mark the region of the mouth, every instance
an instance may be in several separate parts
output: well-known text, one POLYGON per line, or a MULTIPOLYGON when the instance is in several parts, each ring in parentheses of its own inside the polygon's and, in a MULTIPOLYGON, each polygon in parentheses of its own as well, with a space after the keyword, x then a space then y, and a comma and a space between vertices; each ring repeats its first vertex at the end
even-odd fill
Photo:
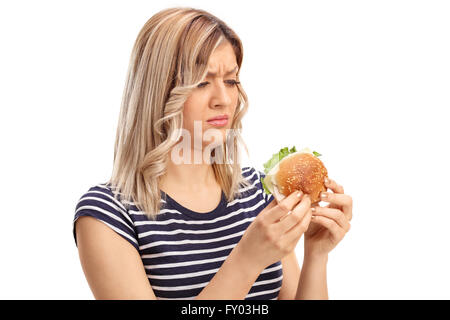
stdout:
POLYGON ((226 115, 222 115, 220 116, 214 117, 207 120, 208 123, 214 126, 219 126, 217 127, 225 126, 228 122, 228 116, 226 115))

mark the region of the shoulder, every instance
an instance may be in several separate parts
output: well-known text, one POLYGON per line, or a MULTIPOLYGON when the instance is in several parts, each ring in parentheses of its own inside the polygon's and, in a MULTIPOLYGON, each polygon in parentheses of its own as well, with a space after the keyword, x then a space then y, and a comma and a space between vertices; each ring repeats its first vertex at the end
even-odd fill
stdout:
POLYGON ((245 166, 247 167, 242 167, 241 171, 242 175, 245 179, 253 182, 254 181, 259 180, 259 179, 263 173, 252 166, 245 166))
POLYGON ((266 193, 262 185, 261 179, 265 177, 265 173, 252 166, 241 167, 242 176, 246 179, 250 186, 240 190, 249 191, 253 193, 258 193, 264 201, 266 205, 270 204, 274 198, 273 195, 266 193))
POLYGON ((138 243, 136 239, 136 234, 133 221, 124 205, 114 193, 108 184, 104 183, 100 183, 91 187, 85 192, 82 195, 76 203, 75 212, 75 216, 73 222, 73 231, 76 244, 76 230, 75 232, 76 221, 83 216, 90 216, 102 222, 119 234, 138 249, 138 243))
POLYGON ((84 207, 89 206, 95 206, 96 209, 101 208, 107 210, 111 210, 111 207, 115 211, 122 214, 126 213, 127 210, 124 205, 120 200, 114 193, 108 184, 104 183, 100 183, 91 187, 85 192, 82 195, 79 199, 76 206, 76 211, 84 207))
POLYGON ((128 225, 132 226, 133 223, 128 213, 128 211, 120 200, 106 183, 102 183, 91 187, 80 197, 76 205, 75 214, 78 215, 89 210, 104 214, 116 220, 119 219, 128 225))

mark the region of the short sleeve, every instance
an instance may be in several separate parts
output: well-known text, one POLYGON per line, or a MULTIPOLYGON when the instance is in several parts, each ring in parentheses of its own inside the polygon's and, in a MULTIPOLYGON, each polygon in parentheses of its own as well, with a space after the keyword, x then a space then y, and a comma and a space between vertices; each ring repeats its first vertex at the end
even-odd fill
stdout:
POLYGON ((245 167, 243 168, 242 169, 243 175, 248 181, 252 186, 253 190, 257 189, 258 197, 259 199, 263 200, 263 205, 259 208, 261 208, 261 210, 268 206, 272 201, 274 198, 272 194, 267 194, 265 191, 260 178, 264 178, 266 176, 265 173, 260 171, 253 167, 245 167))
POLYGON ((84 216, 90 216, 95 218, 104 223, 130 243, 139 251, 139 247, 133 223, 125 208, 114 196, 111 190, 105 184, 99 184, 99 185, 92 187, 79 199, 75 209, 75 216, 73 222, 73 234, 76 246, 77 245, 76 232, 76 222, 79 217, 84 216))
POLYGON ((259 177, 259 187, 261 188, 263 196, 264 199, 266 204, 265 206, 269 205, 274 198, 275 197, 271 194, 268 194, 266 193, 262 184, 261 179, 265 178, 265 173, 258 170, 257 170, 259 177))

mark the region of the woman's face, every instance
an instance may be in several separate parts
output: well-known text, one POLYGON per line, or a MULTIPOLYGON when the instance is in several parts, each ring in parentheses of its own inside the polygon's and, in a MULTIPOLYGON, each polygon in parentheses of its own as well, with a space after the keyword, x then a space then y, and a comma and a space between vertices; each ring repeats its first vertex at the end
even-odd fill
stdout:
POLYGON ((226 40, 212 53, 208 61, 208 75, 197 88, 194 89, 189 97, 184 103, 183 118, 183 128, 189 131, 191 135, 192 149, 196 149, 201 146, 203 149, 214 141, 214 145, 222 144, 226 137, 226 130, 231 128, 231 124, 238 102, 238 89, 236 84, 238 67, 235 54, 231 44, 226 40), (217 116, 226 116, 229 121, 207 121, 217 116), (195 125, 195 135, 194 132, 194 123, 195 125))

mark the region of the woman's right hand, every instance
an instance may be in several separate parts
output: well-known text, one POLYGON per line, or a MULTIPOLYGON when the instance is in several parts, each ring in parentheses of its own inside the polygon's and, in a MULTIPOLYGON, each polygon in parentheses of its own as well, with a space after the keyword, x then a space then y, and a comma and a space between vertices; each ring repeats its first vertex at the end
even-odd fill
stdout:
POLYGON ((270 205, 260 212, 253 222, 250 224, 239 243, 239 250, 247 262, 255 264, 261 270, 274 263, 281 260, 285 256, 294 250, 300 238, 308 228, 311 218, 312 213, 311 208, 311 201, 308 195, 303 194, 301 191, 295 191, 274 206, 270 205))

